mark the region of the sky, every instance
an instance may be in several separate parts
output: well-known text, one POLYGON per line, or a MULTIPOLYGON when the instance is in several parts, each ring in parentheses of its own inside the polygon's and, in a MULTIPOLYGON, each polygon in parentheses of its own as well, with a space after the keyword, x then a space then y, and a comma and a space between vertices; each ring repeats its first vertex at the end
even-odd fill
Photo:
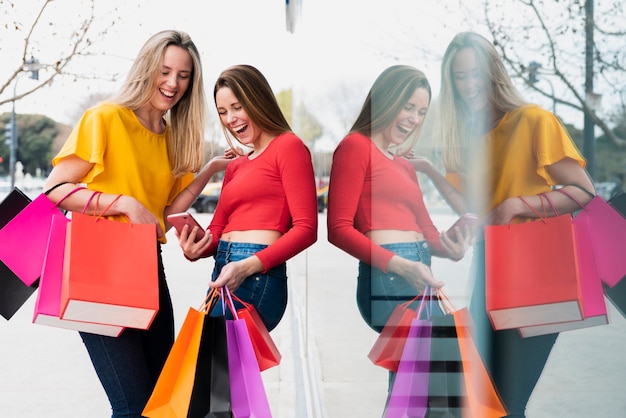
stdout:
MULTIPOLYGON (((290 87, 319 92, 334 84, 337 80, 362 81, 365 89, 386 66, 399 62, 414 65, 425 71, 435 87, 439 63, 422 61, 414 45, 429 45, 442 51, 454 32, 443 29, 442 9, 429 3, 428 11, 422 10, 426 2, 411 0, 390 0, 375 2, 348 0, 303 0, 301 18, 294 35, 285 29, 285 0, 232 0, 220 2, 211 1, 200 3, 190 0, 148 0, 132 1, 112 0, 97 3, 97 13, 107 19, 117 18, 116 23, 104 39, 93 46, 92 50, 107 55, 84 58, 71 64, 72 71, 84 73, 88 80, 57 79, 53 85, 16 103, 18 113, 42 113, 62 123, 71 123, 83 99, 94 92, 110 93, 115 91, 141 45, 151 34, 166 28, 180 29, 189 33, 201 52, 204 71, 206 89, 210 92, 214 80, 221 71, 230 65, 244 63, 255 65, 264 73, 276 91, 290 87), (113 74, 117 75, 118 82, 105 81, 113 74)), ((71 26, 76 21, 74 13, 83 11, 78 0, 63 0, 53 2, 54 24, 71 26)), ((24 0, 16 3, 25 23, 30 21, 42 0, 24 0)), ((14 38, 15 50, 8 49, 5 37, 4 48, 0 50, 0 60, 7 62, 11 56, 21 52, 19 38, 14 38)), ((43 63, 56 60, 54 55, 47 56, 46 51, 58 50, 57 46, 38 50, 37 58, 43 63)), ((17 93, 31 87, 34 82, 24 77, 18 83, 17 93)), ((3 106, 0 112, 9 111, 9 106, 3 106)))
MULTIPOLYGON (((389 65, 400 63, 416 66, 425 72, 431 83, 434 94, 439 90, 439 62, 447 44, 457 31, 472 30, 485 34, 485 29, 468 23, 480 18, 480 11, 472 6, 477 0, 443 0, 436 2, 413 0, 364 1, 360 0, 302 0, 302 13, 294 34, 287 32, 285 21, 285 0, 237 0, 200 2, 193 0, 109 0, 97 2, 95 28, 104 27, 105 22, 116 22, 103 38, 89 48, 93 55, 72 61, 70 71, 84 75, 80 80, 59 76, 53 84, 16 103, 16 112, 43 114, 59 122, 73 125, 84 101, 92 94, 100 93, 108 95, 116 91, 136 54, 148 37, 159 30, 172 28, 188 31, 201 53, 205 85, 210 111, 212 107, 212 85, 219 72, 231 65, 244 63, 254 65, 263 72, 276 92, 291 88, 311 107, 336 142, 345 130, 342 111, 359 107, 376 76, 389 65), (350 89, 340 89, 339 84, 350 84, 350 89)), ((76 27, 77 17, 87 13, 85 2, 78 0, 55 0, 47 18, 55 22, 44 30, 61 33, 64 27, 76 27)), ((11 63, 22 51, 21 33, 9 39, 5 33, 0 48, 0 62, 11 63)), ((52 53, 60 48, 46 31, 38 34, 41 45, 36 54, 41 63, 53 62, 58 58, 52 53)), ((33 18, 43 0, 22 0, 16 3, 16 15, 27 25, 33 18)), ((22 76, 16 89, 18 93, 33 86, 34 81, 22 76)), ((11 65, 0 66, 0 82, 4 73, 11 65)), ((0 113, 10 111, 10 105, 0 106, 0 113)), ((13 93, 13 88, 8 88, 3 96, 13 93)))

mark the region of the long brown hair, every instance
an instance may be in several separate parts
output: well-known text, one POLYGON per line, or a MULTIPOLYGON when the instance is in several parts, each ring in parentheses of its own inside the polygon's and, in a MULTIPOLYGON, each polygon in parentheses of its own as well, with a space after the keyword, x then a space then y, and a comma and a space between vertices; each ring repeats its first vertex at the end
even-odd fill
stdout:
MULTIPOLYGON (((290 126, 279 106, 276 98, 267 80, 258 69, 250 65, 236 65, 226 69, 219 75, 214 87, 214 101, 218 90, 225 87, 230 88, 252 122, 263 131, 275 135, 291 131, 290 126)), ((229 144, 234 149, 238 148, 233 146, 232 139, 237 137, 222 123, 222 128, 229 144)))
MULTIPOLYGON (((368 94, 358 116, 349 132, 357 132, 369 137, 374 133, 379 132, 392 123, 414 93, 417 88, 425 88, 431 98, 431 87, 424 73, 416 68, 406 65, 395 65, 386 69, 377 77, 368 94)), ((406 146, 408 150, 412 149, 419 135, 415 134, 410 145, 406 146)))

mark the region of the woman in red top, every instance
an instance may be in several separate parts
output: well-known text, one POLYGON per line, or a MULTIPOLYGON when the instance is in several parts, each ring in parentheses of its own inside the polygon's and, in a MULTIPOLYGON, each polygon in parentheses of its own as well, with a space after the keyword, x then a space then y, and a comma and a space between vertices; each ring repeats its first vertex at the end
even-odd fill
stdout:
POLYGON ((357 290, 357 302, 361 315, 368 325, 377 332, 381 331, 396 305, 412 299, 427 285, 437 289, 444 285, 435 279, 430 270, 431 255, 460 260, 468 247, 465 231, 456 231, 456 242, 439 232, 433 224, 425 206, 415 170, 407 160, 392 153, 388 148, 403 144, 411 135, 414 142, 430 105, 431 89, 425 75, 411 66, 395 65, 382 72, 373 85, 359 115, 350 132, 340 143, 334 153, 329 185, 328 204, 328 239, 333 244, 360 260, 357 290))
POLYGON ((246 65, 229 67, 219 76, 214 89, 214 99, 227 140, 234 150, 231 136, 244 146, 253 148, 251 152, 232 161, 225 173, 221 195, 207 234, 195 244, 196 230, 183 229, 178 241, 188 259, 216 256, 211 287, 220 287, 225 285, 241 299, 254 305, 269 330, 273 329, 283 316, 287 302, 286 261, 314 243, 317 237, 317 202, 314 174, 310 152, 300 138, 293 134, 266 79, 256 68, 246 65))

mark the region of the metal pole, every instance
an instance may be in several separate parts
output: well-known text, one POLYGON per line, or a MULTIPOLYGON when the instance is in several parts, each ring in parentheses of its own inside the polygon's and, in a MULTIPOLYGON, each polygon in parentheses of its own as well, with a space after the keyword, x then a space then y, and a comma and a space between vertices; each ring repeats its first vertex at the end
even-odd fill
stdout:
MULTIPOLYGON (((594 21, 593 0, 587 0, 585 7, 586 16, 585 25, 586 40, 585 55, 585 88, 587 107, 591 107, 591 98, 593 91, 593 78, 594 74, 593 48, 594 21)), ((587 162, 587 171, 593 179, 595 167, 595 146, 594 123, 590 114, 590 110, 584 112, 583 145, 583 152, 587 162)))
MULTIPOLYGON (((11 126, 11 131, 10 154, 10 177, 11 191, 15 185, 15 171, 17 160, 16 162, 17 139, 17 128, 16 121, 15 104, 15 100, 12 101, 11 126)), ((17 80, 16 78, 15 86, 17 86, 17 80)), ((15 89, 14 91, 14 98, 15 96, 15 89)))

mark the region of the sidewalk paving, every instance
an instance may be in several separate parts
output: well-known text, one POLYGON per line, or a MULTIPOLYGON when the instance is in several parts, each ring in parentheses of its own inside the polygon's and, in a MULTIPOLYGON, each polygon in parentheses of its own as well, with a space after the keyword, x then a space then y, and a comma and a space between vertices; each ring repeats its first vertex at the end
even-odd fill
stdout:
MULTIPOLYGON (((381 416, 387 389, 387 371, 372 364, 366 356, 377 335, 361 320, 355 300, 357 261, 326 242, 326 217, 321 213, 319 239, 315 245, 289 262, 290 301, 284 319, 272 334, 284 358, 280 365, 262 373, 274 418, 375 418, 381 416)), ((34 302, 33 296, 12 320, 0 322, 0 418, 104 418, 110 416, 108 402, 95 374, 77 332, 30 324, 34 302)), ((614 418, 626 417, 626 349, 626 320, 609 304, 611 324, 605 326, 561 333, 529 406, 528 418, 614 418)), ((174 306, 176 326, 180 327, 188 308, 201 303, 213 265, 212 259, 191 263, 184 259, 174 237, 170 232, 170 242, 163 247, 164 260, 174 306)), ((433 258, 433 272, 448 284, 445 289, 457 308, 464 306, 467 299, 466 277, 471 254, 458 264, 433 258)), ((455 221, 453 215, 432 215, 436 225, 442 230, 455 221)), ((201 225, 208 225, 211 215, 197 214, 201 225)))

